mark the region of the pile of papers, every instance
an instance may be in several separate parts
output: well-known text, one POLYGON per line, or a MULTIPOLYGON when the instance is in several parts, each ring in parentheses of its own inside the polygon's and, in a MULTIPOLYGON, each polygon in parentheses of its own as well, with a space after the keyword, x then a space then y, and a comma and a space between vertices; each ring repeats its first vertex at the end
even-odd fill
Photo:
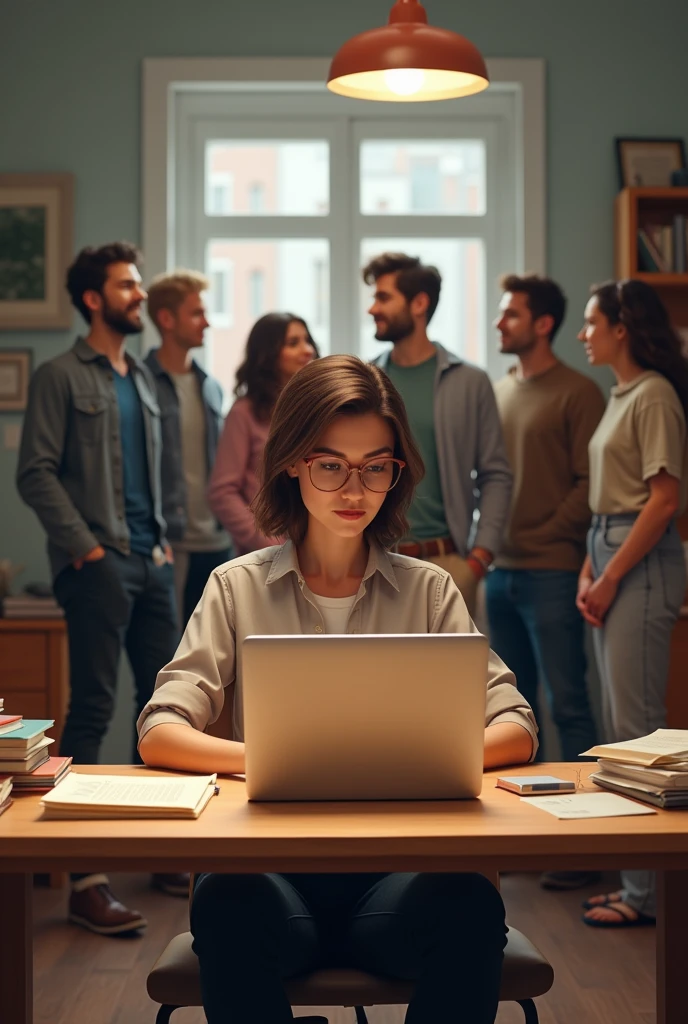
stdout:
POLYGON ((215 774, 206 776, 185 776, 107 775, 70 772, 41 801, 44 818, 58 819, 153 818, 196 819, 217 791, 215 774))
POLYGON ((598 757, 598 771, 589 776, 597 785, 613 792, 664 808, 688 808, 688 730, 660 729, 651 734, 629 741, 595 746, 584 754, 598 757))

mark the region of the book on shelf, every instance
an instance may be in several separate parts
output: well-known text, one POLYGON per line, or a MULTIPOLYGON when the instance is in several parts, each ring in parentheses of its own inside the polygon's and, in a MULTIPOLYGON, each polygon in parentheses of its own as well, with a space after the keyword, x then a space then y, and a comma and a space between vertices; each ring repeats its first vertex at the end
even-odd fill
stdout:
POLYGON ((642 228, 638 232, 638 254, 639 270, 647 272, 665 272, 665 267, 664 260, 654 241, 646 230, 642 228))
MULTIPOLYGON (((0 781, 5 778, 14 778, 14 792, 43 792, 51 790, 63 777, 70 769, 73 757, 57 756, 49 756, 41 765, 30 772, 8 776, 0 775, 0 781)), ((0 768, 2 768, 2 762, 0 762, 0 768)))
POLYGON ((11 796, 8 796, 4 801, 0 803, 0 816, 13 804, 13 800, 11 796))
POLYGON ((678 213, 674 215, 672 225, 673 237, 672 241, 673 245, 673 263, 672 268, 675 273, 686 273, 687 253, 687 226, 688 220, 684 214, 678 213))
POLYGON ((40 740, 46 731, 54 725, 54 720, 30 719, 23 719, 19 728, 8 735, 0 736, 0 759, 6 756, 12 756, 16 753, 26 752, 40 740))
POLYGON ((217 791, 216 775, 196 776, 92 775, 70 771, 56 787, 41 800, 44 818, 57 819, 130 819, 151 818, 196 819, 217 791))
POLYGON ((688 730, 666 729, 659 729, 652 733, 636 739, 606 744, 597 744, 580 755, 607 759, 624 763, 643 765, 670 766, 675 763, 688 761, 688 730))
POLYGON ((20 729, 22 722, 22 715, 8 715, 0 714, 0 736, 2 736, 20 729))

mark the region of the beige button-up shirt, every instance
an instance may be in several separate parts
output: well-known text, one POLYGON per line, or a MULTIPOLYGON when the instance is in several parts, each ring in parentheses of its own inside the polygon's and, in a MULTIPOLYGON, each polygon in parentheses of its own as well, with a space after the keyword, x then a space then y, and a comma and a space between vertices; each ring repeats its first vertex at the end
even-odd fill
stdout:
MULTIPOLYGON (((249 635, 325 633, 325 624, 300 571, 294 546, 291 542, 246 554, 213 570, 202 598, 188 624, 174 659, 158 673, 155 690, 138 721, 139 738, 156 725, 167 723, 184 724, 202 731, 219 717, 225 699, 233 699, 234 739, 243 740, 242 641, 249 635)), ((434 565, 393 553, 371 544, 367 567, 347 623, 348 633, 477 633, 461 595, 448 572, 434 565)), ((515 676, 494 653, 490 652, 487 676, 486 725, 513 721, 527 730, 533 739, 533 755, 537 747, 537 726, 530 706, 515 686, 515 676)), ((423 680, 418 680, 418 702, 423 701, 423 680)))

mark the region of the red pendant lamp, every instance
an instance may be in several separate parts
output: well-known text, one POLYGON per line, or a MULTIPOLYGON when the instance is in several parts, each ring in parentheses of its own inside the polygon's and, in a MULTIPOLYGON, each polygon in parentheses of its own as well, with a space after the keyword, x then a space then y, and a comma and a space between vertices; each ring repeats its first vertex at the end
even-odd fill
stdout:
POLYGON ((484 60, 477 48, 466 38, 454 32, 428 25, 426 13, 419 0, 396 0, 391 10, 388 25, 358 34, 343 44, 332 60, 327 85, 331 91, 344 96, 368 100, 413 102, 441 100, 471 95, 488 88, 489 80, 484 60))

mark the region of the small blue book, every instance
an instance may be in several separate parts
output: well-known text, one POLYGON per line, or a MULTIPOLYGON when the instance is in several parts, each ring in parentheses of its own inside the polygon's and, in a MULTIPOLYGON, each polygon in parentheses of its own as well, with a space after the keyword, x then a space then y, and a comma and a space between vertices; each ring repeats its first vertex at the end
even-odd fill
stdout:
POLYGON ((20 728, 8 734, 0 736, 0 759, 7 753, 30 749, 40 740, 45 732, 54 725, 54 720, 36 720, 24 719, 20 728))

